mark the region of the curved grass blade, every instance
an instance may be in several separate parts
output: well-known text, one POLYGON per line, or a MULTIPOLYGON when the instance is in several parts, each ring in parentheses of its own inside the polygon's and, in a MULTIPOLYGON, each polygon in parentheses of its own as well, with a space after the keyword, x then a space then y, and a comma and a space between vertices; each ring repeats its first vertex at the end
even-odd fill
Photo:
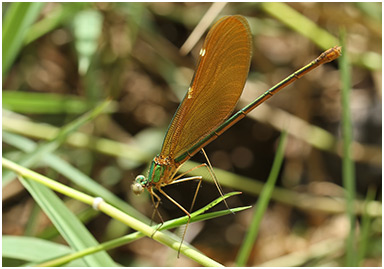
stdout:
MULTIPOLYGON (((181 253, 204 266, 211 266, 222 267, 222 265, 194 249, 184 245, 180 248, 180 241, 173 238, 162 232, 155 229, 123 212, 122 211, 103 201, 98 204, 99 210, 134 229, 143 233, 147 236, 152 238, 161 243, 168 246, 177 251, 180 249, 180 254, 181 253)), ((10 169, 22 177, 27 178, 42 184, 56 191, 92 206, 95 198, 64 185, 24 167, 17 164, 2 157, 2 164, 4 168, 10 169)), ((32 186, 39 185, 40 184, 35 184, 32 186)))
POLYGON ((19 91, 3 91, 2 95, 3 99, 3 107, 17 113, 47 114, 79 114, 84 113, 88 110, 94 106, 85 98, 75 96, 65 95, 53 93, 42 93, 19 91))
MULTIPOLYGON (((82 250, 75 253, 69 254, 53 260, 40 264, 35 264, 35 266, 60 266, 74 260, 93 253, 97 252, 101 250, 107 250, 111 249, 130 243, 139 239, 145 236, 142 232, 135 232, 128 235, 112 240, 103 243, 97 246, 82 250)), ((251 206, 246 206, 244 207, 233 208, 230 210, 223 210, 215 212, 200 215, 196 215, 192 218, 190 222, 195 222, 207 220, 218 217, 242 211, 251 208, 251 206)), ((167 221, 161 226, 159 230, 165 230, 175 228, 184 225, 188 222, 188 216, 184 216, 173 220, 167 221)), ((156 228, 157 224, 151 227, 156 228)))
POLYGON ((266 3, 262 3, 262 7, 265 11, 293 29, 297 32, 308 38, 322 49, 326 49, 333 46, 339 43, 338 39, 327 31, 321 28, 314 22, 303 15, 285 3, 271 2, 266 3))
MULTIPOLYGON (((108 202, 120 209, 124 211, 146 223, 150 223, 150 219, 143 215, 134 208, 118 197, 107 189, 102 186, 85 174, 55 154, 53 153, 47 153, 47 155, 43 157, 42 161, 51 168, 64 176, 74 183, 90 193, 101 197, 108 202)), ((20 150, 24 152, 30 152, 34 150, 38 145, 34 142, 24 137, 19 136, 15 134, 11 134, 7 132, 3 132, 3 142, 7 144, 11 145, 20 150)))
MULTIPOLYGON (((80 250, 92 246, 98 245, 99 243, 79 220, 65 205, 52 190, 36 182, 19 177, 20 181, 33 197, 52 222, 69 245, 76 250, 80 250)), ((84 262, 89 266, 117 266, 112 259, 105 251, 84 258, 84 262)))
POLYGON ((15 2, 10 4, 10 6, 6 12, 5 17, 3 22, 2 33, 2 57, 3 55, 2 64, 2 74, 4 78, 17 56, 19 52, 23 45, 27 31, 32 23, 36 20, 39 14, 41 9, 45 3, 34 2, 30 3, 19 3, 15 2))
POLYGON ((342 112, 342 125, 343 147, 342 172, 343 185, 346 191, 346 212, 350 222, 349 233, 346 244, 346 261, 345 266, 351 267, 354 266, 358 266, 357 255, 355 231, 356 231, 356 219, 354 202, 356 195, 356 189, 355 168, 354 163, 351 157, 352 153, 352 148, 353 136, 352 129, 353 129, 350 108, 351 75, 351 74, 346 43, 346 34, 344 30, 341 34, 341 40, 343 47, 343 52, 340 61, 340 67, 342 86, 341 92, 342 112))
MULTIPOLYGON (((88 112, 61 128, 55 137, 55 138, 50 141, 44 142, 39 145, 34 151, 26 154, 18 161, 19 164, 26 167, 30 167, 34 165, 40 161, 40 159, 48 153, 55 151, 65 140, 69 134, 73 132, 81 126, 88 122, 109 108, 111 102, 112 101, 108 100, 103 102, 92 110, 88 112)), ((9 171, 4 174, 2 180, 3 187, 7 184, 14 178, 14 174, 9 171)))
POLYGON ((251 252, 254 243, 256 239, 262 218, 265 212, 271 197, 283 160, 287 134, 286 132, 283 132, 281 136, 279 144, 275 158, 272 167, 271 171, 266 183, 263 188, 256 206, 254 210, 254 214, 248 231, 245 238, 244 242, 239 251, 236 261, 237 266, 245 266, 251 252))
POLYGON ((61 5, 57 5, 55 9, 51 10, 48 14, 40 20, 32 25, 26 35, 25 40, 25 44, 27 45, 32 42, 54 30, 60 26, 66 24, 69 20, 73 19, 73 16, 78 13, 79 10, 86 8, 91 5, 89 3, 73 2, 72 3, 68 2, 69 3, 62 3, 61 5))
MULTIPOLYGON (((24 266, 32 266, 32 263, 47 259, 52 259, 52 257, 56 257, 69 254, 74 251, 69 246, 49 241, 43 239, 25 236, 18 236, 2 235, 2 248, 3 266, 7 267, 7 265, 4 261, 4 259, 14 259, 31 262, 23 265, 24 266)), ((82 260, 73 260, 66 266, 81 267, 85 267, 87 264, 82 260)))

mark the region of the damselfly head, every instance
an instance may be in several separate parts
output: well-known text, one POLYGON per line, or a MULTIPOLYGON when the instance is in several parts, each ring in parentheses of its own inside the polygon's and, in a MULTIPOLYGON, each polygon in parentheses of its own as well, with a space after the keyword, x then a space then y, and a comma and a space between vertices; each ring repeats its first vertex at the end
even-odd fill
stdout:
POLYGON ((144 191, 144 187, 147 181, 147 179, 142 175, 138 175, 135 179, 135 180, 131 186, 131 188, 134 194, 139 195, 144 191))

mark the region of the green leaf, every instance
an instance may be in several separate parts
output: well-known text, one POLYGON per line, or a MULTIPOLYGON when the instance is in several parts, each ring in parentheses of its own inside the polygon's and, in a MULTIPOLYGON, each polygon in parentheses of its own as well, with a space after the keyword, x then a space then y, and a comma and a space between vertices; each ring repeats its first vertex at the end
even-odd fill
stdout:
POLYGON ((237 266, 246 266, 250 254, 258 233, 261 222, 270 200, 280 171, 284 156, 284 152, 287 139, 287 133, 283 132, 281 136, 279 144, 273 164, 268 178, 266 183, 263 188, 254 211, 253 217, 249 228, 239 252, 236 260, 237 266))
POLYGON ((315 23, 288 5, 284 3, 272 2, 262 3, 262 7, 265 11, 293 29, 304 36, 308 38, 317 45, 324 50, 339 44, 339 40, 331 34, 325 30, 321 28, 315 23))
MULTIPOLYGON (((55 137, 55 138, 50 141, 39 144, 39 145, 34 151, 24 155, 18 162, 21 165, 25 167, 30 167, 36 164, 40 161, 43 156, 56 150, 64 141, 68 135, 101 113, 105 112, 105 110, 109 108, 110 101, 105 101, 95 108, 87 113, 77 118, 77 119, 62 127, 55 137)), ((9 172, 4 173, 2 180, 3 187, 7 184, 14 178, 14 173, 7 171, 9 172)))
MULTIPOLYGON (((36 262, 43 260, 48 260, 57 257, 70 254, 72 251, 70 247, 60 244, 37 238, 21 236, 11 236, 3 235, 2 240, 2 255, 3 259, 6 258, 17 259, 25 261, 36 262)), ((87 264, 82 260, 76 260, 66 264, 69 266, 83 267, 87 264)))
MULTIPOLYGON (((33 171, 4 158, 2 158, 2 163, 3 167, 14 171, 18 174, 23 185, 27 188, 34 198, 48 215, 54 224, 64 224, 63 226, 59 225, 55 225, 60 232, 63 227, 68 228, 75 228, 71 225, 73 220, 66 222, 69 218, 61 212, 67 208, 63 205, 60 209, 58 202, 61 202, 53 193, 47 186, 58 192, 78 200, 89 205, 93 205, 96 199, 84 193, 71 188, 56 181, 33 171), (23 177, 30 179, 26 181, 23 177), (59 219, 62 215, 64 218, 59 219), (57 222, 58 218, 61 222, 57 222), (48 199, 51 201, 47 203, 48 199)), ((98 204, 98 209, 102 212, 124 223, 134 229, 141 232, 147 236, 152 238, 159 242, 168 246, 205 266, 222 266, 221 264, 209 258, 193 248, 183 244, 173 236, 172 237, 151 227, 103 201, 98 204)), ((70 245, 77 249, 79 241, 72 241, 67 239, 77 239, 77 234, 71 238, 72 233, 66 234, 61 233, 70 245)), ((231 193, 221 197, 204 208, 202 212, 215 205, 223 199, 235 194, 231 193)), ((76 233, 73 229, 69 231, 76 233)))
MULTIPOLYGON (((131 206, 111 192, 85 174, 62 159, 55 154, 49 152, 43 159, 43 161, 46 165, 64 176, 70 180, 70 181, 86 190, 90 193, 102 197, 106 201, 127 213, 141 220, 141 221, 149 223, 151 221, 131 206)), ((6 132, 3 131, 3 142, 25 152, 30 152, 36 149, 37 146, 35 142, 24 137, 6 132)))
MULTIPOLYGON (((99 244, 93 236, 70 210, 63 203, 52 190, 36 182, 30 180, 26 180, 20 177, 20 181, 27 189, 55 226, 63 237, 74 250, 78 251, 88 247, 95 246, 99 244)), ((87 266, 117 266, 106 252, 100 252, 83 258, 87 266)))
POLYGON ((18 113, 55 114, 65 113, 68 114, 80 114, 86 112, 86 110, 90 108, 90 104, 83 98, 73 96, 48 93, 23 92, 19 91, 3 91, 3 107, 18 113))
MULTIPOLYGON (((127 244, 144 237, 144 234, 140 232, 135 232, 100 244, 97 248, 93 247, 74 253, 69 254, 48 262, 43 265, 47 266, 59 266, 75 259, 103 250, 107 250, 119 247, 127 244)), ((234 208, 230 210, 225 210, 204 214, 192 217, 190 223, 194 222, 206 220, 242 211, 250 208, 250 206, 234 208)), ((159 229, 161 231, 178 227, 178 226, 186 224, 188 220, 188 216, 184 216, 177 219, 171 220, 164 223, 159 229)), ((152 227, 156 229, 156 225, 152 227)))
POLYGON ((50 12, 42 19, 31 26, 27 34, 25 39, 25 43, 28 44, 32 42, 42 36, 57 28, 61 25, 65 23, 69 20, 73 18, 78 11, 91 4, 89 3, 71 2, 73 3, 62 3, 56 6, 56 8, 50 12))
POLYGON ((356 238, 355 234, 356 228, 356 223, 355 206, 354 202, 356 195, 356 187, 355 166, 351 156, 352 156, 353 129, 352 122, 352 118, 350 108, 351 77, 351 68, 349 62, 349 57, 346 42, 346 32, 342 30, 341 35, 342 54, 340 60, 340 69, 342 85, 341 91, 342 113, 342 126, 343 148, 342 175, 343 185, 346 191, 346 203, 347 201, 346 209, 349 221, 350 221, 349 232, 346 244, 346 262, 345 266, 349 267, 358 265, 357 260, 356 238))
POLYGON ((27 32, 31 25, 36 19, 39 14, 42 7, 43 7, 44 3, 35 2, 31 3, 23 2, 13 2, 10 6, 6 13, 3 23, 2 46, 3 46, 2 55, 2 72, 3 78, 6 74, 13 63, 23 45, 25 38, 27 32))
POLYGON ((365 201, 366 201, 364 208, 364 213, 362 217, 361 224, 361 232, 359 236, 359 240, 360 244, 359 243, 358 260, 359 266, 364 266, 363 262, 367 255, 368 246, 373 243, 372 242, 372 238, 370 233, 372 232, 372 218, 367 214, 369 202, 373 201, 375 198, 377 192, 376 187, 370 186, 368 189, 365 201))

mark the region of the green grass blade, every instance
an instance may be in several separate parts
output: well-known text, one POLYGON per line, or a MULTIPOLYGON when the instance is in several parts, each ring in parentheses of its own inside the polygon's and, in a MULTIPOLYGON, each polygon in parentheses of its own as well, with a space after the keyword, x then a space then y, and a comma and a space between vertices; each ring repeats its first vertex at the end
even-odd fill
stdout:
MULTIPOLYGON (((84 226, 72 212, 68 210, 64 204, 51 189, 59 192, 71 197, 75 197, 79 200, 92 205, 93 198, 89 196, 48 178, 8 160, 2 157, 2 163, 3 167, 11 170, 17 173, 21 182, 27 189, 39 205, 47 215, 60 233, 73 249, 80 250, 92 246, 98 245, 98 243, 84 226), (24 178, 32 179, 34 180, 28 180, 24 178)), ((115 264, 106 252, 103 252, 84 258, 84 261, 91 266, 115 266, 115 264)))
POLYGON ((346 262, 345 266, 357 266, 357 256, 355 232, 356 219, 354 207, 354 200, 356 195, 355 185, 356 187, 355 178, 355 170, 354 163, 351 158, 353 137, 352 130, 352 120, 350 112, 350 103, 351 77, 348 53, 345 40, 347 34, 343 31, 341 34, 342 56, 340 58, 340 67, 342 87, 341 91, 342 113, 342 125, 343 147, 342 173, 343 185, 346 191, 346 200, 347 204, 346 209, 350 224, 349 234, 347 240, 346 247, 347 245, 346 254, 346 262))
POLYGON ((318 25, 285 3, 271 2, 267 2, 262 4, 262 8, 268 13, 284 23, 299 33, 308 38, 317 45, 324 50, 339 44, 339 42, 337 38, 318 26, 318 25))
POLYGON ((375 20, 381 23, 382 15, 382 6, 381 2, 355 2, 354 4, 362 11, 371 19, 375 20))
MULTIPOLYGON (((43 260, 51 259, 54 257, 70 254, 73 250, 69 247, 65 245, 60 244, 37 238, 22 236, 14 236, 2 235, 2 256, 4 262, 4 258, 35 262, 43 260)), ((82 260, 76 260, 71 262, 66 266, 81 267, 85 267, 86 263, 82 260)), ((2 265, 7 266, 6 263, 2 265)))
MULTIPOLYGON (((221 264, 213 260, 196 250, 184 244, 180 248, 180 240, 176 240, 165 233, 156 230, 144 223, 123 212, 109 204, 103 201, 97 206, 100 211, 121 222, 155 240, 177 251, 180 249, 180 253, 205 266, 212 266, 221 267, 221 264)), ((37 193, 37 191, 41 190, 41 184, 70 197, 80 201, 89 205, 93 205, 95 198, 57 182, 51 179, 19 165, 2 157, 2 163, 3 167, 11 170, 18 174, 21 177, 30 179, 35 183, 40 183, 40 184, 29 184, 28 186, 27 180, 22 179, 23 184, 27 187, 31 186, 37 190, 31 193, 37 193)), ((215 202, 207 206, 211 208, 215 202)), ((218 199, 223 199, 228 196, 225 196, 218 199)), ((36 199, 40 197, 36 195, 36 199)), ((49 190, 46 187, 45 190, 49 190)))
MULTIPOLYGON (((33 181, 27 180, 20 177, 19 179, 52 222, 69 245, 76 250, 80 250, 91 246, 95 246, 99 244, 93 236, 71 211, 66 207, 62 200, 60 200, 54 192, 47 187, 33 181)), ((117 266, 116 265, 109 255, 105 252, 101 252, 83 258, 88 267, 89 266, 117 266)))
MULTIPOLYGON (((67 263, 90 254, 95 253, 101 250, 107 250, 119 247, 132 242, 141 238, 145 236, 145 235, 139 232, 135 232, 128 235, 115 239, 105 242, 96 247, 92 247, 78 252, 69 254, 42 264, 33 264, 36 266, 60 266, 67 263)), ((230 210, 223 210, 215 212, 199 215, 195 217, 191 218, 190 223, 195 222, 207 220, 218 217, 242 211, 250 208, 250 206, 246 206, 244 207, 233 208, 230 210)), ((186 224, 188 220, 187 216, 165 222, 159 229, 161 231, 178 227, 178 226, 186 224)), ((157 225, 152 227, 156 228, 157 225)))
POLYGON ((362 215, 361 226, 361 231, 359 241, 359 245, 358 262, 359 266, 363 266, 362 263, 367 253, 367 250, 370 243, 370 233, 372 230, 371 228, 372 218, 367 214, 368 208, 369 203, 374 200, 377 190, 373 187, 369 187, 367 193, 365 201, 366 201, 364 209, 364 214, 362 215))
MULTIPOLYGON (((271 2, 266 2, 261 4, 263 10, 295 31, 306 37, 319 47, 325 50, 336 45, 339 45, 339 40, 333 35, 324 29, 319 27, 316 23, 309 19, 299 12, 292 8, 287 3, 271 2)), ((382 64, 381 55, 372 51, 368 51, 353 56, 353 63, 363 66, 365 68, 372 70, 381 70, 382 64)), ((381 11, 381 7, 377 10, 381 11)))
POLYGON ((72 2, 73 3, 66 2, 68 3, 62 3, 56 6, 56 8, 50 12, 42 19, 31 26, 26 36, 25 40, 25 44, 28 44, 34 41, 44 35, 47 34, 65 23, 73 18, 74 15, 78 13, 78 11, 90 5, 90 3, 72 2))
POLYGON ((17 113, 42 114, 80 114, 85 112, 91 108, 91 104, 83 98, 75 96, 66 95, 50 93, 44 93, 13 91, 3 91, 2 95, 3 99, 3 107, 17 113))
MULTIPOLYGON (((88 192, 97 196, 103 197, 103 199, 120 209, 137 218, 144 222, 149 223, 150 220, 124 201, 102 186, 88 176, 83 173, 78 169, 74 167, 56 155, 49 152, 43 159, 43 161, 46 165, 59 173, 63 175, 75 184, 81 187, 88 192)), ((18 149, 24 152, 30 152, 36 149, 37 146, 36 143, 24 137, 15 134, 11 134, 7 132, 3 132, 3 143, 9 144, 18 149)))
MULTIPOLYGON (((333 197, 327 197, 294 191, 279 187, 275 187, 272 194, 272 200, 283 203, 300 209, 307 210, 325 212, 329 214, 337 214, 344 213, 346 206, 345 200, 333 197)), ((218 168, 214 168, 214 171, 221 185, 227 187, 239 190, 252 195, 260 195, 263 188, 263 182, 247 177, 234 174, 218 168)), ((371 201, 369 207, 370 209, 368 213, 371 217, 382 217, 382 206, 380 202, 376 201, 371 201)), ((189 160, 180 167, 179 172, 184 172, 200 164, 189 160)), ((362 214, 361 207, 363 201, 355 200, 357 206, 355 209, 357 214, 362 214)), ((202 174, 197 169, 189 173, 190 176, 199 176, 202 174)), ((203 179, 208 182, 213 183, 210 177, 204 177, 203 179)))
POLYGON ((239 251, 236 261, 236 266, 246 266, 248 259, 257 236, 261 221, 264 214, 269 203, 283 160, 287 133, 282 133, 277 151, 272 167, 270 174, 263 188, 256 206, 254 210, 254 215, 242 246, 239 251))
MULTIPOLYGON (((54 139, 50 141, 41 143, 34 151, 26 154, 18 161, 19 164, 26 167, 30 167, 38 163, 45 154, 50 153, 54 151, 64 142, 68 135, 92 119, 105 111, 109 107, 110 101, 105 101, 98 106, 63 127, 60 130, 56 135, 54 139)), ((3 176, 3 187, 7 184, 14 178, 14 173, 7 171, 3 176)))
MULTIPOLYGON (((67 143, 72 146, 82 148, 88 148, 104 154, 129 160, 133 163, 140 164, 140 163, 150 161, 155 153, 146 152, 136 146, 120 143, 109 139, 92 137, 79 132, 75 132, 68 137, 67 143)), ((325 212, 332 214, 345 212, 345 202, 329 197, 311 195, 281 188, 275 187, 272 197, 276 201, 306 210, 310 209, 325 212)), ((49 140, 54 138, 60 129, 47 124, 36 123, 3 114, 3 129, 39 139, 49 140)), ((222 185, 255 195, 259 195, 263 186, 262 182, 242 176, 236 175, 227 171, 216 168, 214 170, 222 185)), ((377 201, 371 201, 368 214, 372 217, 380 217, 382 214, 381 203, 377 201)), ((180 168, 180 172, 184 172, 200 164, 189 161, 180 168)), ((361 205, 364 201, 356 200, 357 207, 355 213, 362 214, 361 205)), ((197 170, 190 173, 190 175, 201 175, 200 171, 197 170)), ((210 178, 203 178, 208 180, 210 178)))
POLYGON ((7 73, 9 69, 13 63, 23 45, 25 38, 27 32, 31 25, 37 18, 44 3, 34 2, 30 3, 22 2, 15 2, 10 4, 10 6, 6 13, 3 23, 2 46, 2 74, 4 78, 7 73))
MULTIPOLYGON (((83 148, 87 148, 103 154, 129 160, 131 167, 137 167, 143 163, 147 163, 153 159, 155 152, 145 151, 136 145, 130 145, 126 143, 122 143, 109 139, 96 137, 85 134, 81 132, 74 132, 68 136, 66 143, 74 147, 83 148)), ((60 128, 44 123, 38 123, 8 115, 8 110, 7 113, 3 113, 2 122, 3 130, 6 130, 10 132, 20 134, 27 137, 32 137, 37 139, 50 140, 54 139, 60 130, 60 128)), ((113 106, 114 103, 110 104, 113 106)))
MULTIPOLYGON (((207 211, 211 208, 215 206, 224 200, 227 199, 232 196, 241 194, 241 192, 231 192, 219 197, 212 202, 200 209, 192 213, 191 214, 191 223, 193 219, 194 221, 201 220, 203 219, 197 217, 207 211)), ((185 217, 178 218, 168 224, 171 226, 179 226, 186 223, 186 220, 188 220, 188 216, 183 216, 185 217)), ((209 213, 210 218, 214 217, 218 217, 225 212, 231 212, 231 210, 225 210, 221 212, 214 212, 210 214, 209 213)))
MULTIPOLYGON (((253 206, 245 206, 243 207, 232 208, 229 210, 222 210, 204 214, 193 216, 192 215, 190 223, 194 222, 203 221, 219 217, 226 215, 236 213, 250 208, 253 206)), ((171 229, 187 223, 188 218, 189 217, 186 216, 164 223, 163 227, 160 228, 160 230, 167 229, 171 229)), ((238 193, 233 193, 236 194, 238 193)))

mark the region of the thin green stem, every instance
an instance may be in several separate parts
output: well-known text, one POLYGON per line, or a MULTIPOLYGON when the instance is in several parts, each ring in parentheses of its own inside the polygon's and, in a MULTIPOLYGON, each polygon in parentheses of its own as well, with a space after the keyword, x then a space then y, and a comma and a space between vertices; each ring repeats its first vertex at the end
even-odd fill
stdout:
POLYGON ((246 266, 250 254, 258 233, 261 221, 269 203, 283 160, 286 141, 286 132, 282 133, 279 145, 272 167, 270 174, 265 185, 264 186, 259 198, 257 205, 254 210, 254 214, 247 234, 238 254, 236 261, 237 266, 246 266))
MULTIPOLYGON (((88 122, 108 109, 111 101, 107 100, 88 112, 79 117, 73 121, 60 128, 52 140, 40 143, 38 147, 32 152, 26 154, 17 162, 25 167, 30 167, 34 165, 40 161, 45 155, 54 151, 65 141, 69 134, 73 132, 81 126, 88 122)), ((3 174, 3 186, 9 183, 14 176, 13 174, 8 172, 3 174)))
MULTIPOLYGON (((290 190, 279 187, 275 187, 272 194, 272 199, 275 201, 296 207, 306 211, 317 212, 321 212, 329 214, 338 214, 346 212, 346 200, 339 197, 328 197, 290 190)), ((234 188, 240 191, 253 195, 260 195, 264 185, 261 181, 246 177, 234 174, 218 168, 214 168, 215 174, 220 180, 220 184, 225 187, 234 188)), ((382 206, 380 202, 376 201, 371 201, 369 204, 369 210, 367 214, 372 217, 377 217, 381 218, 382 214, 382 206)), ((189 160, 188 162, 184 163, 178 171, 182 173, 200 164, 189 160)), ((355 199, 355 213, 361 215, 363 211, 363 207, 364 201, 355 199)), ((190 176, 196 176, 201 175, 198 170, 189 173, 190 176)), ((210 177, 204 177, 205 181, 213 183, 210 177)))
MULTIPOLYGON (((170 237, 163 233, 134 218, 109 204, 103 201, 98 205, 98 209, 104 213, 118 220, 149 237, 178 251, 180 246, 180 241, 170 237)), ((33 180, 42 184, 56 191, 83 202, 89 205, 93 205, 95 198, 66 186, 51 179, 19 165, 2 157, 2 166, 11 170, 18 174, 19 176, 33 180)), ((204 266, 209 266, 222 267, 222 265, 206 256, 193 248, 190 247, 183 244, 180 249, 180 253, 194 260, 204 266)), ((191 214, 194 217, 202 213, 228 197, 237 193, 231 193, 217 199, 205 207, 191 214)))
POLYGON ((371 226, 372 222, 372 218, 367 214, 369 202, 374 200, 377 191, 375 186, 370 186, 368 189, 366 196, 364 210, 364 214, 362 215, 361 226, 361 232, 359 238, 359 246, 358 261, 358 265, 363 267, 362 263, 367 253, 367 250, 370 243, 369 239, 370 239, 371 226))
MULTIPOLYGON (((73 253, 63 256, 59 258, 35 265, 35 266, 40 267, 45 267, 60 266, 65 264, 76 259, 95 253, 102 250, 107 250, 115 248, 132 242, 141 238, 145 236, 142 232, 135 232, 125 236, 102 243, 98 246, 92 247, 73 253)), ((252 206, 247 206, 231 209, 231 211, 227 210, 223 210, 219 211, 196 216, 196 217, 191 216, 191 223, 199 221, 206 220, 233 213, 241 211, 249 208, 252 206)), ((188 219, 188 216, 184 216, 176 219, 165 222, 158 230, 166 230, 178 227, 187 223, 188 219)), ((151 228, 156 229, 158 225, 155 225, 151 228)))
POLYGON ((355 170, 354 163, 351 158, 352 154, 352 144, 353 140, 352 127, 352 122, 350 110, 350 101, 351 79, 350 68, 347 50, 345 42, 345 33, 344 30, 341 34, 341 40, 343 49, 342 56, 340 59, 340 66, 342 85, 341 95, 342 107, 342 124, 343 148, 342 175, 344 188, 346 189, 346 209, 350 224, 350 231, 347 239, 346 260, 346 266, 357 266, 357 255, 355 233, 355 227, 356 217, 354 208, 355 192, 355 170))

